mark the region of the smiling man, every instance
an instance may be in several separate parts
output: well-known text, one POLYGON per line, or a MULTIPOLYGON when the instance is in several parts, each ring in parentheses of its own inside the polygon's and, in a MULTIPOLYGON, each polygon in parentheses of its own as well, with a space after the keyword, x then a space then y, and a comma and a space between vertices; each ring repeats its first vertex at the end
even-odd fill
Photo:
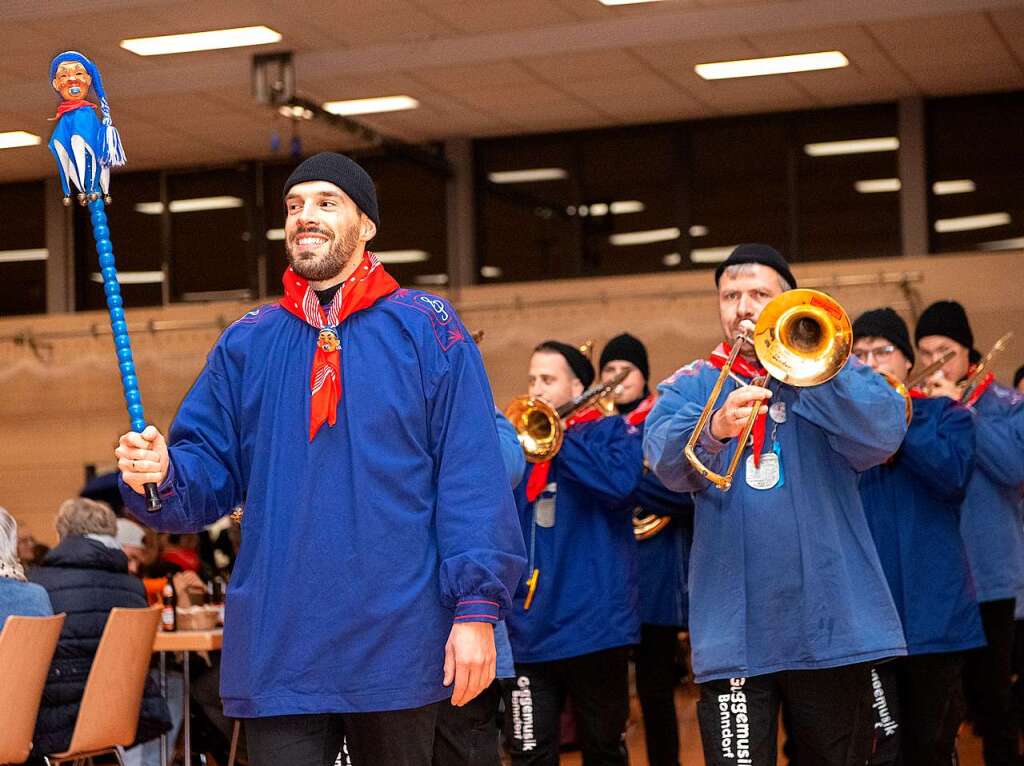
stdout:
POLYGON ((495 675, 494 624, 508 607, 524 564, 524 548, 495 424, 492 396, 478 350, 451 305, 434 296, 400 288, 365 246, 381 226, 373 181, 358 164, 343 155, 323 153, 301 163, 285 184, 287 260, 282 301, 250 311, 224 333, 178 412, 167 442, 154 427, 122 436, 117 452, 127 507, 151 527, 174 532, 196 531, 244 501, 243 540, 231 582, 227 608, 221 693, 226 715, 245 719, 250 759, 253 766, 332 765, 345 738, 352 764, 430 765, 439 705, 463 705, 489 686, 495 675), (158 482, 164 511, 147 516, 140 493, 145 482, 158 482))

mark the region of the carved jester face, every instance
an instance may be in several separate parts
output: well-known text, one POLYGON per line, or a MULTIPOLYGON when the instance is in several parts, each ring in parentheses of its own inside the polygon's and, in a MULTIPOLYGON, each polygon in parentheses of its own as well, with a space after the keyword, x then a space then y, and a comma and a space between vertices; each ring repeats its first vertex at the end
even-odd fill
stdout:
POLYGON ((64 100, 71 100, 86 99, 92 80, 84 65, 76 61, 67 61, 59 64, 52 84, 54 89, 59 93, 64 100))

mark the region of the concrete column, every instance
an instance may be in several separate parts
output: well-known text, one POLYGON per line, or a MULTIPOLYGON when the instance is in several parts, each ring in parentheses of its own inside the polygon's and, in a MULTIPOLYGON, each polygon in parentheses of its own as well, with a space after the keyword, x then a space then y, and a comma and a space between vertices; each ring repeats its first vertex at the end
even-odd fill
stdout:
POLYGON ((900 202, 900 213, 903 255, 912 256, 927 254, 929 250, 928 194, 924 105, 922 96, 914 96, 899 100, 899 176, 901 181, 900 202))
POLYGON ((460 288, 476 283, 475 222, 475 206, 472 143, 468 138, 449 139, 445 144, 445 153, 453 173, 447 182, 447 269, 450 292, 453 301, 457 301, 460 288))
POLYGON ((46 310, 49 314, 74 312, 75 308, 74 250, 72 210, 64 206, 62 202, 63 194, 58 179, 53 177, 46 180, 44 193, 45 243, 48 252, 46 264, 46 310))

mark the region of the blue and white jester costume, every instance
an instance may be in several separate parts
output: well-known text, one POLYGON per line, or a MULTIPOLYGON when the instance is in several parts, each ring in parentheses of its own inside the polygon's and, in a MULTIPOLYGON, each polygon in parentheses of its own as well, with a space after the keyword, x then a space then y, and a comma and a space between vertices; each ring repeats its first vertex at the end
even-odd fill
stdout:
POLYGON ((110 167, 125 165, 125 157, 118 133, 112 122, 110 111, 99 70, 89 58, 76 51, 65 51, 52 59, 49 77, 58 93, 57 81, 58 71, 62 64, 76 63, 82 66, 88 79, 71 83, 57 111, 57 122, 49 142, 49 148, 56 158, 65 204, 69 204, 73 186, 77 190, 79 199, 83 204, 109 193, 110 167), (99 106, 85 99, 91 86, 99 100, 99 106))

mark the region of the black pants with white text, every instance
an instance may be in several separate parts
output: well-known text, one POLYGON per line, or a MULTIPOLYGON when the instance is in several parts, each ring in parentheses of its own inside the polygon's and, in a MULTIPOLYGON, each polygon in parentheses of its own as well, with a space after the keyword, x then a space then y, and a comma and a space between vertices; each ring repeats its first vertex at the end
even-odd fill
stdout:
POLYGON ((862 766, 871 753, 873 720, 869 664, 859 664, 827 669, 784 671, 750 678, 724 679, 700 684, 698 719, 707 766, 775 766, 777 759, 778 720, 780 707, 786 707, 789 738, 799 766, 862 766))
POLYGON ((509 742, 514 766, 556 766, 559 762, 560 715, 567 696, 572 699, 579 743, 582 749, 584 766, 627 766, 628 758, 624 737, 629 711, 628 684, 628 647, 620 647, 565 659, 538 663, 516 663, 516 678, 506 699, 506 708, 511 717, 509 742))

